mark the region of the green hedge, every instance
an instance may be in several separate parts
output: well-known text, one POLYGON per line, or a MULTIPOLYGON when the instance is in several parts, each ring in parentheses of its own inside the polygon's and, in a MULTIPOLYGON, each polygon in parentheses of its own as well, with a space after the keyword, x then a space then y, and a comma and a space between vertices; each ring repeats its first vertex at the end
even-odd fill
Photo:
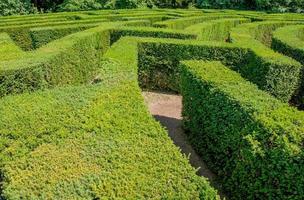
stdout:
MULTIPOLYGON (((6 199, 18 199, 22 198, 31 199, 72 199, 76 198, 91 199, 105 198, 114 199, 143 199, 147 198, 166 199, 219 199, 215 190, 211 188, 206 180, 196 175, 188 160, 172 142, 160 124, 154 121, 147 109, 137 83, 137 41, 141 38, 130 38, 126 37, 121 39, 110 48, 104 55, 104 59, 99 60, 98 81, 96 77, 90 81, 95 85, 76 86, 5 97, 0 100, 0 113, 8 113, 0 116, 0 132, 1 136, 0 145, 0 166, 2 174, 2 197, 6 199)), ((48 44, 54 45, 57 41, 48 44)))
POLYGON ((106 19, 100 19, 95 21, 93 20, 87 20, 77 21, 77 23, 74 22, 76 21, 63 21, 55 22, 47 23, 49 22, 35 24, 35 23, 20 25, 16 25, 4 26, 0 28, 0 32, 4 32, 8 33, 13 40, 24 50, 28 51, 33 49, 32 43, 32 39, 30 35, 30 29, 33 28, 47 27, 54 26, 52 27, 59 26, 69 26, 77 24, 80 26, 87 26, 90 24, 97 25, 95 24, 100 24, 107 21, 106 19))
POLYGON ((154 26, 163 28, 178 29, 185 29, 185 28, 194 24, 200 23, 211 20, 223 18, 231 18, 236 17, 235 15, 223 14, 220 13, 216 14, 212 14, 200 16, 195 16, 185 17, 177 19, 166 20, 166 21, 154 23, 154 26))
POLYGON ((265 22, 259 22, 247 24, 232 29, 230 41, 240 46, 250 48, 253 53, 250 60, 250 64, 240 68, 240 72, 248 79, 258 85, 262 89, 268 92, 284 102, 289 101, 294 93, 299 87, 300 78, 301 64, 291 58, 275 52, 266 46, 271 44, 271 34, 276 28, 291 24, 287 22, 277 22, 267 21, 265 22))
MULTIPOLYGON (((139 59, 139 79, 142 87, 150 89, 161 89, 179 91, 179 82, 178 78, 179 70, 178 65, 180 60, 191 59, 195 59, 218 60, 223 62, 234 70, 238 71, 246 78, 257 85, 262 89, 266 91, 283 101, 288 101, 299 87, 301 64, 289 58, 273 52, 271 56, 266 57, 263 51, 257 51, 257 48, 252 47, 248 48, 242 48, 238 45, 211 42, 185 41, 154 39, 140 44, 139 53, 141 55, 139 59)), ((269 50, 261 44, 262 50, 267 53, 269 50)))
MULTIPOLYGON (((304 43, 303 39, 304 27, 303 25, 295 25, 291 26, 288 26, 277 29, 273 34, 272 43, 272 48, 277 51, 281 53, 291 57, 298 61, 303 65, 304 65, 304 43)), ((304 73, 302 68, 301 82, 301 86, 295 96, 294 95, 293 103, 296 104, 299 108, 304 109, 304 73)))
POLYGON ((288 26, 277 29, 273 34, 272 43, 271 45, 273 49, 291 57, 298 61, 303 65, 304 63, 304 49, 303 47, 304 43, 303 39, 304 29, 304 25, 290 25, 292 26, 288 26))
MULTIPOLYGON (((185 92, 184 87, 189 87, 184 99, 184 112, 185 124, 191 132, 193 142, 200 153, 204 153, 209 164, 223 178, 222 183, 233 199, 299 199, 303 193, 302 160, 302 149, 303 115, 261 91, 218 63, 187 62, 179 69, 179 62, 186 59, 217 60, 283 101, 288 101, 298 88, 301 65, 296 61, 270 50, 271 35, 274 29, 293 23, 266 22, 243 25, 233 31, 230 39, 237 44, 197 41, 197 37, 204 39, 226 40, 230 29, 240 22, 248 22, 243 16, 250 18, 258 17, 256 13, 224 10, 220 12, 216 10, 133 10, 95 11, 76 13, 50 14, 5 18, 0 22, 0 68, 0 97, 6 96, 0 100, 0 159, 2 199, 72 199, 76 198, 91 199, 106 198, 119 199, 219 199, 215 192, 203 178, 198 177, 188 161, 171 142, 166 133, 152 118, 144 105, 138 84, 143 88, 172 90, 185 92), (209 80, 215 80, 207 100, 203 96, 204 87, 190 89, 190 85, 205 83, 189 68, 204 72, 209 80), (221 87, 222 80, 232 77, 237 77, 238 82, 221 87), (206 110, 211 113, 204 122, 207 126, 201 127, 202 123, 196 123, 206 110), (144 27, 167 18, 178 18, 156 23, 155 26, 164 26, 171 29, 144 27), (180 78, 180 73, 192 80, 185 84, 180 78), (200 130, 207 131, 202 137, 200 130), (201 106, 202 98, 207 103, 201 106), (52 89, 45 91, 35 91, 40 89, 52 89), (124 22, 103 22, 107 20, 124 22), (193 28, 193 33, 188 32, 193 28), (238 35, 234 34, 239 29, 238 35)), ((294 21, 302 21, 298 15, 294 21)), ((275 19, 283 16, 270 16, 275 19)))
POLYGON ((50 42, 76 32, 84 31, 84 30, 98 26, 100 23, 98 24, 76 25, 52 27, 37 28, 33 28, 29 30, 29 35, 31 39, 32 43, 31 48, 34 49, 40 48, 50 42))
POLYGON ((70 87, 35 93, 6 97, 0 100, 0 113, 6 113, 0 116, 0 132, 1 136, 0 145, 1 151, 0 155, 1 183, 1 198, 8 199, 100 199, 104 198, 115 199, 144 199, 148 198, 157 199, 218 199, 215 190, 211 188, 205 179, 196 175, 187 158, 180 153, 161 126, 151 117, 147 110, 137 84, 133 81, 128 81, 120 84, 110 85, 88 85, 77 87, 70 87))
POLYGON ((304 124, 304 114, 272 97, 244 79, 237 73, 217 62, 188 61, 182 63, 181 72, 181 92, 183 96, 183 114, 184 124, 192 143, 198 152, 202 154, 209 167, 216 172, 219 176, 224 188, 232 199, 301 199, 304 194, 304 178, 303 174, 304 168, 303 138, 304 124))
POLYGON ((292 13, 276 14, 268 14, 264 13, 263 15, 257 14, 254 18, 259 21, 268 21, 266 20, 273 21, 282 21, 299 22, 303 22, 304 18, 303 15, 296 14, 292 13))
POLYGON ((115 42, 120 38, 124 36, 128 36, 147 37, 166 38, 188 39, 196 39, 197 35, 186 32, 188 31, 173 30, 160 28, 146 27, 120 27, 120 28, 112 30, 111 33, 111 44, 115 42))
POLYGON ((139 81, 142 88, 156 90, 160 89, 178 92, 180 88, 179 81, 179 70, 178 65, 181 60, 190 59, 222 60, 224 62, 232 68, 236 69, 240 66, 246 65, 247 61, 248 53, 247 49, 240 48, 230 44, 207 42, 201 42, 194 40, 177 40, 169 39, 171 40, 157 39, 149 39, 140 41, 138 50, 139 58, 138 64, 139 70, 139 81))
MULTIPOLYGON (((110 46, 110 30, 123 25, 133 25, 146 24, 146 21, 130 21, 121 23, 122 22, 105 23, 101 26, 67 36, 50 43, 36 50, 37 51, 24 52, 22 57, 18 57, 19 59, 13 59, 8 62, 0 62, 0 96, 4 96, 10 94, 16 94, 28 91, 33 91, 38 89, 42 89, 70 84, 76 85, 86 83, 91 79, 96 76, 100 68, 99 64, 99 60, 102 59, 103 54, 110 46)), ((55 27, 50 29, 52 33, 58 31, 57 35, 53 34, 51 38, 44 34, 40 35, 36 34, 33 41, 38 47, 44 43, 49 39, 56 39, 66 33, 66 31, 76 31, 71 27, 61 28, 55 27)), ((43 32, 49 29, 39 29, 43 32)))
MULTIPOLYGON (((68 36, 50 43, 36 51, 30 52, 21 58, 7 62, 0 62, 0 96, 4 96, 8 94, 12 94, 21 93, 26 91, 30 91, 69 84, 78 84, 87 83, 87 81, 96 75, 96 72, 100 67, 98 63, 101 58, 103 53, 109 48, 110 43, 110 34, 106 27, 101 28, 92 29, 68 36)), ((108 25, 110 29, 112 25, 108 25)))
POLYGON ((229 38, 229 31, 234 27, 240 24, 245 23, 249 23, 251 19, 241 18, 233 18, 229 19, 223 19, 213 20, 206 22, 193 25, 186 28, 185 31, 189 31, 188 32, 197 34, 199 40, 210 40, 223 41, 227 41, 229 38))
POLYGON ((143 15, 141 16, 123 17, 122 20, 126 20, 130 21, 131 19, 131 21, 138 20, 148 20, 152 23, 156 23, 157 22, 166 20, 174 18, 174 17, 166 15, 143 15))
POLYGON ((280 28, 275 31, 274 31, 272 39, 272 48, 299 61, 302 64, 304 64, 304 48, 303 46, 304 42, 302 36, 303 38, 304 29, 304 25, 290 25, 292 26, 288 26, 280 28))
POLYGON ((4 33, 0 33, 0 62, 2 61, 6 61, 16 59, 21 57, 24 53, 20 48, 20 47, 15 44, 13 40, 12 40, 8 34, 4 33))

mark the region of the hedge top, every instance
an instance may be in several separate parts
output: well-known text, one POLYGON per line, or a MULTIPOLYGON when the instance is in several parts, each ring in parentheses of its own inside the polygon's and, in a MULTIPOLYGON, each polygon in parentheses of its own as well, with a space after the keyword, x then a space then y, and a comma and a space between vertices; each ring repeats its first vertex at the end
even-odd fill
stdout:
POLYGON ((9 70, 20 69, 28 67, 32 67, 34 65, 38 65, 50 59, 72 47, 74 45, 79 41, 85 38, 91 37, 103 31, 108 31, 116 27, 124 25, 130 23, 145 23, 145 21, 133 21, 129 22, 114 22, 104 23, 99 26, 95 28, 84 31, 69 35, 63 38, 58 39, 53 42, 49 43, 42 47, 34 51, 27 52, 23 54, 22 58, 14 59, 9 60, 11 61, 1 62, 0 65, 0 70, 3 71, 9 70))
POLYGON ((184 104, 183 115, 190 139, 197 150, 204 155, 205 160, 212 168, 216 170, 224 187, 232 199, 301 199, 304 193, 303 186, 303 160, 304 152, 302 147, 304 139, 304 113, 276 99, 267 93, 258 89, 255 85, 246 80, 237 73, 226 67, 219 62, 191 61, 184 61, 181 70, 182 78, 182 91, 184 104))
POLYGON ((231 34, 231 38, 232 42, 240 45, 244 47, 246 46, 252 48, 259 56, 267 58, 271 62, 284 63, 300 67, 299 66, 299 63, 296 61, 288 57, 273 51, 269 48, 268 49, 266 45, 270 43, 269 38, 263 38, 263 35, 266 35, 265 32, 271 32, 280 27, 292 24, 295 24, 291 22, 285 22, 268 21, 264 22, 258 22, 245 24, 236 28, 232 29, 231 34))
POLYGON ((274 38, 279 40, 284 43, 294 48, 301 49, 299 50, 304 50, 304 42, 303 37, 304 29, 304 25, 290 25, 292 26, 288 26, 280 28, 275 31, 274 30, 273 36, 274 38))
MULTIPOLYGON (((138 86, 158 84, 178 92, 181 86, 187 87, 191 96, 189 104, 194 105, 197 112, 206 111, 212 103, 217 104, 218 112, 193 116, 196 120, 213 116, 211 124, 204 126, 210 128, 211 132, 199 137, 223 137, 215 131, 225 126, 223 119, 229 124, 219 131, 231 130, 231 140, 210 140, 210 151, 221 152, 213 157, 219 164, 219 171, 226 175, 225 183, 236 186, 233 190, 236 198, 245 194, 251 197, 265 197, 261 187, 268 184, 274 174, 282 180, 271 193, 281 197, 290 191, 299 193, 291 197, 302 196, 301 183, 302 162, 303 158, 304 114, 285 103, 298 92, 301 79, 301 63, 271 50, 273 36, 289 34, 303 42, 302 23, 304 18, 299 15, 271 15, 263 13, 227 10, 156 10, 136 10, 94 11, 6 17, 0 18, 0 68, 0 145, 1 197, 8 199, 73 199, 79 197, 85 199, 111 198, 132 199, 160 198, 169 199, 218 199, 216 192, 205 179, 195 175, 196 170, 191 167, 187 159, 172 142, 163 128, 149 115, 138 86), (211 96, 204 101, 211 103, 202 105, 203 96, 198 91, 209 91, 211 96), (241 126, 234 126, 233 119, 239 124, 242 120, 235 120, 238 116, 247 116, 241 126), (247 178, 256 175, 261 166, 265 169, 258 179, 247 178), (289 171, 269 170, 272 165, 279 168, 285 166, 289 171), (181 82, 183 72, 187 74, 189 82, 181 82), (297 33, 284 32, 287 28, 280 27, 289 27, 297 33), (254 182, 247 193, 243 189, 249 185, 254 182), (206 61, 183 61, 202 58, 206 61), (246 153, 252 155, 252 161, 247 157, 246 153), (243 157, 228 157, 233 154, 243 157), (214 125, 217 119, 221 125, 214 125), (287 179, 282 172, 290 175, 287 179), (221 108, 234 108, 227 111, 221 108), (287 21, 280 20, 286 16, 287 21)), ((198 123, 197 133, 203 130, 198 123)), ((206 141, 198 140, 199 145, 206 141)))
POLYGON ((0 145, 2 150, 0 156, 3 177, 2 196, 8 199, 17 199, 21 198, 34 199, 73 199, 77 198, 86 199, 101 198, 105 197, 129 199, 156 198, 162 197, 183 199, 216 198, 216 193, 205 180, 195 175, 195 170, 189 165, 187 160, 172 143, 163 129, 152 118, 148 113, 136 83, 128 81, 124 83, 107 86, 99 85, 62 88, 48 91, 3 98, 0 104, 0 113, 7 113, 0 117, 1 124, 0 129, 1 136, 0 145))
POLYGON ((301 145, 304 138, 304 113, 291 107, 287 104, 281 102, 264 91, 259 90, 257 86, 247 81, 236 72, 229 69, 218 62, 192 61, 184 61, 184 63, 195 76, 199 77, 202 81, 206 81, 210 84, 220 88, 229 98, 239 103, 246 112, 251 113, 251 116, 262 124, 275 135, 275 138, 263 138, 266 139, 278 139, 289 143, 287 146, 291 145, 293 147, 289 153, 296 156, 302 151, 301 145))

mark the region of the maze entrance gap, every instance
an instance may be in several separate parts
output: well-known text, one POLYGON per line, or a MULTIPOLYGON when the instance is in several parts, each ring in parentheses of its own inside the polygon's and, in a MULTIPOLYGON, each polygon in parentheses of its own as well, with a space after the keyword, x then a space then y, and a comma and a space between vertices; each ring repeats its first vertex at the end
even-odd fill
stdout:
POLYGON ((143 91, 142 94, 148 107, 150 112, 153 116, 161 125, 167 129, 170 138, 171 138, 175 145, 179 147, 184 154, 189 156, 190 163, 194 168, 198 169, 197 174, 204 177, 208 178, 213 186, 218 190, 222 199, 224 195, 221 191, 220 186, 216 182, 216 176, 207 166, 203 159, 199 156, 191 145, 187 138, 187 136, 182 127, 182 96, 180 95, 166 92, 156 91, 143 91))

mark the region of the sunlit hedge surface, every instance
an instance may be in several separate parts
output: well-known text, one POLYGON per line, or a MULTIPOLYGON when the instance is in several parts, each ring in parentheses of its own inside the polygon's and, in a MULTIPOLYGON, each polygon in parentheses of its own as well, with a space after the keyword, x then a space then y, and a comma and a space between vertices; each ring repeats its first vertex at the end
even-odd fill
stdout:
POLYGON ((0 145, 1 199, 203 199, 219 199, 218 193, 205 178, 196 175, 196 170, 189 163, 187 155, 183 155, 170 139, 165 129, 150 115, 141 95, 140 89, 149 89, 180 93, 184 96, 183 105, 184 127, 188 132, 190 141, 216 175, 225 195, 232 199, 300 199, 304 196, 302 168, 303 118, 300 103, 302 96, 302 59, 297 54, 299 48, 287 40, 284 32, 291 27, 297 33, 285 33, 298 42, 303 40, 301 25, 304 17, 296 14, 271 14, 242 11, 224 10, 108 10, 5 17, 0 18, 0 145))
POLYGON ((245 80, 237 73, 232 71, 219 62, 185 61, 182 66, 182 92, 184 105, 183 110, 183 115, 186 128, 189 132, 189 137, 196 149, 200 152, 211 167, 217 171, 226 190, 230 192, 234 199, 298 199, 303 193, 303 151, 302 147, 304 124, 304 114, 260 90, 256 86, 245 80))

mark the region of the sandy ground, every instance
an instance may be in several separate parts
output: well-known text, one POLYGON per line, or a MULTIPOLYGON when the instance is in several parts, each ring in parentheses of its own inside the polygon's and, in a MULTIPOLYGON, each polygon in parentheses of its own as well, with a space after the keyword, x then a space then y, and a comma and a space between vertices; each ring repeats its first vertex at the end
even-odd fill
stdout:
MULTIPOLYGON (((198 175, 203 176, 209 179, 215 188, 220 189, 214 181, 216 176, 208 169, 206 165, 202 159, 194 150, 188 141, 187 137, 182 128, 182 118, 181 114, 182 108, 182 98, 180 95, 160 93, 158 92, 142 92, 143 95, 151 113, 168 131, 169 135, 173 141, 175 145, 176 145, 181 149, 183 153, 190 156, 190 162, 192 166, 199 169, 197 172, 198 175)), ((220 194, 223 198, 224 195, 221 192, 220 194)))

